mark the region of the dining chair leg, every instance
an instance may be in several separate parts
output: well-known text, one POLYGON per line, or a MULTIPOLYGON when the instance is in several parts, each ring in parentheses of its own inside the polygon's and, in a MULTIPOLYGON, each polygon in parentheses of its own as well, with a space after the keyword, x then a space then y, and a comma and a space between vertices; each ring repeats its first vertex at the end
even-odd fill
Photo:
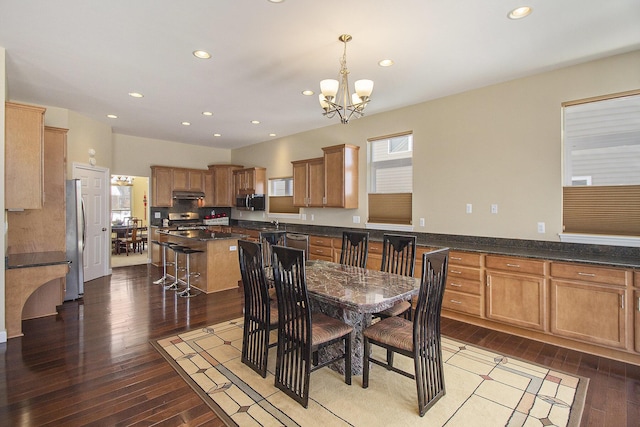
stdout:
POLYGON ((345 351, 345 380, 346 384, 351 385, 352 383, 352 359, 351 346, 351 342, 352 332, 345 337, 344 341, 345 341, 344 345, 345 351))
POLYGON ((364 340, 363 353, 363 377, 362 388, 368 388, 369 378, 370 360, 371 345, 368 339, 365 336, 364 340))
POLYGON ((393 365, 394 356, 394 352, 392 350, 388 349, 387 350, 387 358, 388 370, 391 370, 391 368, 393 365))

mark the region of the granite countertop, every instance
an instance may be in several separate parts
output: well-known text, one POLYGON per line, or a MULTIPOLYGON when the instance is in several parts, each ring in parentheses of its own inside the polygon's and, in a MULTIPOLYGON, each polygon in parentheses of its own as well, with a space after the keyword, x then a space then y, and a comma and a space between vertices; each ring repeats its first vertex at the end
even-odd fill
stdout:
MULTIPOLYGON (((487 254, 539 259, 554 261, 573 262, 612 267, 640 269, 640 247, 630 247, 568 243, 532 240, 437 234, 433 233, 403 232, 396 232, 388 231, 386 233, 416 235, 418 245, 436 248, 448 247, 452 250, 483 253, 487 254)), ((341 238, 342 232, 353 229, 336 227, 281 224, 279 229, 292 233, 309 234, 334 238, 341 238)), ((382 241, 385 230, 360 229, 353 230, 369 232, 371 241, 382 241)), ((269 230, 263 222, 255 222, 245 221, 238 226, 250 229, 269 230)))
POLYGON ((70 262, 66 257, 66 253, 59 251, 51 251, 47 252, 9 254, 5 259, 5 269, 23 268, 65 264, 69 264, 70 262))
POLYGON ((164 234, 170 236, 202 241, 222 240, 239 239, 246 237, 246 235, 236 233, 214 232, 209 231, 205 230, 187 230, 183 231, 159 231, 158 234, 164 234))

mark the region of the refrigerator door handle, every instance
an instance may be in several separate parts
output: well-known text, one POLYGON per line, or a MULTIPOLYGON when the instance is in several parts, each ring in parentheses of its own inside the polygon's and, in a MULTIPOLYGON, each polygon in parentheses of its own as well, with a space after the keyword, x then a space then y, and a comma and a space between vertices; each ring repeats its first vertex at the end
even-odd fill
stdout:
POLYGON ((82 221, 82 245, 83 253, 85 248, 86 234, 86 223, 85 208, 84 199, 80 196, 81 203, 82 221))

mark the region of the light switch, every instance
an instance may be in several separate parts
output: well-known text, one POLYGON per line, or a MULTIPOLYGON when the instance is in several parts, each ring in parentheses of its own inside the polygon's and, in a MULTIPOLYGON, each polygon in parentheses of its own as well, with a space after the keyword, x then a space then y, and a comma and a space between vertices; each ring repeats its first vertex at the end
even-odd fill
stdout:
POLYGON ((419 221, 420 227, 424 227, 425 225, 425 218, 420 218, 419 221))
POLYGON ((498 212, 498 205, 496 204, 492 204, 491 207, 491 213, 493 214, 497 214, 498 212))

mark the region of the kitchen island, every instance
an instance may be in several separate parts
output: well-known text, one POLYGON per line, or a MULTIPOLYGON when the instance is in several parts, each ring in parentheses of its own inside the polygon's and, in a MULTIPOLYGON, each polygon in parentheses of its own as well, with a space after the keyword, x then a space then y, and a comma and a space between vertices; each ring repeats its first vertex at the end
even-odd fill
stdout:
MULTIPOLYGON (((213 232, 206 230, 188 230, 184 231, 159 231, 160 240, 174 243, 204 252, 191 254, 190 267, 192 274, 190 285, 208 294, 238 287, 241 277, 238 259, 238 240, 247 237, 242 234, 218 232, 213 232), (194 276, 193 273, 200 273, 194 276)), ((186 263, 185 255, 178 254, 178 276, 182 282, 186 282, 185 271, 180 269, 185 267, 186 263)), ((167 249, 167 261, 173 261, 175 256, 174 251, 167 249)), ((172 277, 176 277, 174 266, 168 266, 167 271, 172 277)))

